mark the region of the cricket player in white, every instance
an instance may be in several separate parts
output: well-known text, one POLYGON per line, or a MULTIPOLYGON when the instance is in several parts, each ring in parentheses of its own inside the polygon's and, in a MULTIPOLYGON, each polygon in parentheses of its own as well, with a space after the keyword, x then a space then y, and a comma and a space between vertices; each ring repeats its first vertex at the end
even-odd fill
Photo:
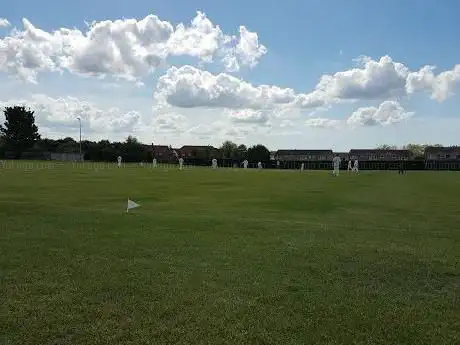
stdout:
POLYGON ((353 169, 354 172, 357 173, 359 172, 359 163, 357 159, 355 159, 353 169))
POLYGON ((352 163, 351 158, 348 162, 348 166, 347 171, 352 171, 352 163))
POLYGON ((183 168, 183 166, 184 160, 181 156, 178 161, 179 161, 179 169, 182 170, 183 168))
POLYGON ((341 159, 337 154, 333 159, 333 169, 334 167, 333 174, 336 176, 340 175, 339 174, 341 159))
POLYGON ((248 168, 248 160, 244 160, 243 163, 243 168, 246 169, 248 168))
POLYGON ((156 168, 157 166, 157 162, 156 158, 153 158, 152 164, 153 168, 156 168))
POLYGON ((301 163, 301 168, 300 169, 302 173, 304 170, 304 163, 301 163))
POLYGON ((259 161, 258 164, 258 168, 260 169, 264 168, 262 166, 262 162, 259 161))
POLYGON ((218 159, 213 158, 215 159, 212 159, 212 168, 215 169, 217 168, 217 163, 218 165, 217 160, 218 159))
POLYGON ((121 167, 122 162, 122 158, 123 157, 119 156, 117 158, 117 163, 118 167, 121 167))

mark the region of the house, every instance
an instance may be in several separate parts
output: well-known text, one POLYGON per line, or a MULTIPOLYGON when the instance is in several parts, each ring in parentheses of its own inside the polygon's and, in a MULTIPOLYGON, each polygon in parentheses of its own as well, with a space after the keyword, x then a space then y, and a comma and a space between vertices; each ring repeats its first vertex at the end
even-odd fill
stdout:
POLYGON ((332 150, 299 150, 293 149, 291 150, 279 150, 275 152, 274 158, 275 160, 284 161, 329 161, 333 159, 333 154, 332 150))
POLYGON ((349 160, 349 156, 350 156, 349 152, 334 152, 334 156, 337 155, 341 158, 342 161, 347 161, 349 160))
POLYGON ((159 160, 169 160, 173 158, 173 153, 169 146, 165 145, 150 145, 149 148, 151 150, 152 154, 153 157, 159 160))
POLYGON ((349 155, 352 160, 357 159, 360 161, 389 161, 408 160, 412 158, 412 154, 411 151, 402 149, 353 149, 349 151, 349 155))
POLYGON ((430 146, 425 148, 425 153, 424 151, 425 159, 426 160, 438 160, 436 161, 448 160, 452 161, 453 160, 460 160, 460 147, 458 146, 446 147, 438 147, 430 146))
POLYGON ((218 149, 214 147, 209 145, 203 146, 197 146, 185 145, 187 146, 182 146, 180 149, 176 150, 181 157, 186 158, 197 158, 201 159, 218 158, 219 156, 219 151, 218 149))

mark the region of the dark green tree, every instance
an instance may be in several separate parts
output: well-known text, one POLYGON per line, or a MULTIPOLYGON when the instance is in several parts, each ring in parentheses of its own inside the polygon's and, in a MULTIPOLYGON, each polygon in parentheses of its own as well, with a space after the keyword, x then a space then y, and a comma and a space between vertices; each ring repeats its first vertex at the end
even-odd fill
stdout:
POLYGON ((231 141, 226 141, 221 145, 220 149, 219 149, 222 156, 222 158, 233 159, 235 159, 237 155, 237 151, 238 147, 237 144, 236 144, 231 141))
POLYGON ((247 152, 248 150, 246 146, 242 144, 237 147, 237 157, 235 157, 239 160, 243 160, 248 158, 247 156, 247 152))
POLYGON ((0 126, 0 134, 4 136, 4 140, 6 149, 12 151, 16 158, 20 158, 23 152, 32 147, 41 138, 38 132, 38 128, 35 123, 34 111, 28 109, 24 106, 14 106, 4 108, 5 123, 0 126))
POLYGON ((265 162, 270 160, 270 151, 263 145, 259 144, 248 148, 247 153, 249 161, 253 162, 260 161, 265 162))

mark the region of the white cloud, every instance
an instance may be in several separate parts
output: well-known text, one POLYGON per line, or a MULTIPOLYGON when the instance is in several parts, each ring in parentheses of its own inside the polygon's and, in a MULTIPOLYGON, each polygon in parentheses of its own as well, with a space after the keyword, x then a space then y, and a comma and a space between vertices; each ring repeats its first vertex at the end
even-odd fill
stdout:
POLYGON ((6 27, 10 26, 10 24, 8 20, 4 18, 0 18, 0 28, 2 27, 6 27))
POLYGON ((248 66, 252 68, 256 66, 263 55, 267 53, 266 47, 260 44, 257 33, 248 31, 246 27, 240 26, 239 33, 240 31, 240 38, 238 42, 234 48, 230 49, 229 53, 224 56, 223 60, 227 71, 234 72, 240 70, 240 65, 244 65, 248 66))
POLYGON ((65 135, 70 132, 74 133, 74 129, 79 127, 77 117, 81 118, 85 133, 102 133, 106 134, 115 133, 129 133, 136 130, 140 126, 141 120, 141 113, 134 111, 125 112, 115 107, 107 109, 101 109, 92 103, 80 100, 74 97, 54 98, 41 94, 36 94, 27 100, 11 100, 0 103, 0 108, 17 105, 23 105, 35 111, 36 119, 39 129, 43 129, 61 133, 65 135))
POLYGON ((215 75, 207 71, 202 70, 195 67, 186 65, 178 68, 173 66, 162 76, 158 80, 154 98, 160 103, 183 108, 208 107, 239 109, 257 109, 270 108, 276 105, 287 104, 295 99, 296 95, 294 89, 285 89, 274 86, 265 85, 255 86, 249 83, 228 74, 222 73, 215 75))
POLYGON ((284 119, 286 120, 282 120, 279 125, 282 128, 290 128, 294 127, 294 122, 292 120, 284 119))
POLYGON ((324 93, 326 98, 332 100, 348 100, 371 99, 378 99, 387 98, 404 94, 406 81, 409 71, 407 67, 400 63, 395 62, 388 56, 382 56, 378 62, 368 57, 361 57, 357 59, 359 67, 329 75, 323 75, 320 80, 315 89, 316 92, 324 93))
POLYGON ((235 123, 252 124, 257 124, 261 125, 269 123, 269 116, 267 112, 259 110, 245 109, 241 110, 226 110, 225 112, 228 117, 231 121, 235 123))
POLYGON ((63 28, 50 32, 39 29, 26 19, 23 19, 24 30, 13 29, 9 35, 0 40, 0 71, 10 73, 30 82, 36 82, 37 73, 44 71, 61 71, 66 70, 77 74, 104 77, 108 75, 129 80, 138 80, 162 65, 169 56, 191 56, 207 63, 213 62, 216 57, 226 65, 233 60, 231 70, 236 71, 242 66, 254 67, 266 52, 266 48, 258 43, 258 35, 241 26, 239 38, 223 33, 219 26, 212 23, 204 13, 199 12, 189 25, 178 24, 175 28, 172 23, 160 19, 154 15, 149 15, 140 20, 132 19, 107 20, 91 23, 86 32, 75 29, 63 28))
POLYGON ((191 128, 186 132, 195 138, 208 140, 212 139, 216 141, 233 140, 248 138, 255 135, 266 135, 271 128, 270 122, 262 125, 255 123, 245 122, 247 123, 236 123, 224 117, 224 119, 222 120, 209 121, 208 123, 202 123, 191 128))
POLYGON ((435 77, 430 70, 425 71, 423 77, 410 71, 404 64, 394 62, 389 56, 385 56, 376 61, 368 57, 362 57, 358 59, 359 67, 329 75, 323 75, 313 91, 309 93, 298 93, 292 88, 282 88, 275 85, 255 85, 225 73, 215 74, 191 66, 171 67, 158 80, 154 94, 155 100, 161 104, 183 108, 207 107, 212 108, 271 110, 274 115, 281 118, 294 114, 303 109, 324 109, 338 102, 364 100, 382 100, 400 97, 421 89, 432 88, 433 97, 439 100, 444 100, 451 92, 460 79, 460 67, 442 73, 435 77))
POLYGON ((337 128, 341 123, 341 121, 332 119, 324 118, 311 118, 305 121, 305 125, 309 127, 320 128, 337 128))
POLYGON ((415 114, 412 112, 406 112, 404 108, 396 101, 385 101, 377 107, 362 107, 353 112, 347 120, 348 124, 353 127, 362 126, 372 126, 393 124, 405 121, 415 114))
POLYGON ((454 93, 454 91, 460 84, 460 64, 454 66, 452 70, 444 71, 437 75, 434 74, 435 66, 430 66, 428 65, 423 67, 418 71, 409 73, 406 83, 406 89, 409 94, 423 90, 431 92, 431 98, 441 102, 445 100, 454 93))
POLYGON ((152 123, 153 131, 159 133, 183 133, 186 129, 187 120, 185 116, 171 112, 160 114, 154 118, 152 123))

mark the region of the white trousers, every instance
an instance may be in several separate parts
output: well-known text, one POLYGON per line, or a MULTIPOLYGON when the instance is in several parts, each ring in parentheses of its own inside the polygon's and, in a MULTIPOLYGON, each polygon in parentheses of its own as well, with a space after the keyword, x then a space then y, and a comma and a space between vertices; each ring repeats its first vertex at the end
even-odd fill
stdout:
POLYGON ((334 170, 333 171, 334 175, 339 175, 339 166, 334 165, 334 170))

